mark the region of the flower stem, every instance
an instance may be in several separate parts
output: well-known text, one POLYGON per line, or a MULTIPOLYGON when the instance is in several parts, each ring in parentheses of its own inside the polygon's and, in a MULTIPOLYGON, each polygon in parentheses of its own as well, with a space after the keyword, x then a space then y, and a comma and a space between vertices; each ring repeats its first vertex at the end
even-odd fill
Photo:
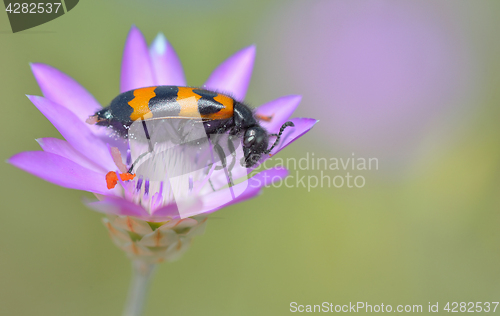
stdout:
POLYGON ((136 260, 132 262, 133 271, 132 272, 132 280, 129 291, 127 300, 123 314, 123 316, 137 316, 141 315, 144 307, 151 278, 156 267, 156 264, 150 264, 140 260, 136 260))

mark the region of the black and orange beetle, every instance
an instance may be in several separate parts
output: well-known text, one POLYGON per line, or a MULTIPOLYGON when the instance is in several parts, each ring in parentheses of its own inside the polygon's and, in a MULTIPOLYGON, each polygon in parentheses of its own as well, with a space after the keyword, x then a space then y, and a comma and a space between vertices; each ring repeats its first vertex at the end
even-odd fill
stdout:
MULTIPOLYGON (((120 136, 126 137, 132 123, 139 120, 145 121, 163 119, 169 119, 202 120, 207 135, 227 133, 240 136, 243 150, 244 157, 241 162, 242 166, 249 168, 255 165, 263 154, 269 154, 278 143, 285 128, 289 126, 294 126, 293 122, 287 122, 282 125, 279 134, 270 134, 260 125, 258 120, 268 121, 272 117, 263 117, 254 114, 250 107, 225 94, 193 87, 167 86, 155 86, 136 89, 122 93, 112 100, 109 106, 97 112, 87 120, 88 123, 111 127, 120 136), (270 135, 277 137, 273 145, 268 149, 270 135)), ((133 174, 133 163, 128 172, 133 174)))

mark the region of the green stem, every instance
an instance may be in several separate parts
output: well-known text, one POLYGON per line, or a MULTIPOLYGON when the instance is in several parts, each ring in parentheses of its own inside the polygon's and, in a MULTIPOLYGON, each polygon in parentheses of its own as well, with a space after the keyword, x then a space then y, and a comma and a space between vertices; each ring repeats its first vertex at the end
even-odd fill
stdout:
POLYGON ((123 316, 137 316, 141 315, 144 307, 151 278, 156 267, 156 265, 147 263, 139 260, 132 261, 133 272, 132 270, 132 280, 129 291, 127 300, 123 314, 123 316))

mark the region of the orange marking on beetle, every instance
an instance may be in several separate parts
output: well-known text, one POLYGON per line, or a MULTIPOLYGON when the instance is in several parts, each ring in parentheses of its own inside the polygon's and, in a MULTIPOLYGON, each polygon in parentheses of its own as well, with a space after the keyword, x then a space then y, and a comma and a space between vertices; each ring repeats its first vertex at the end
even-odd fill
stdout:
POLYGON ((181 109, 178 115, 188 117, 200 117, 200 114, 198 110, 198 100, 201 99, 201 96, 193 92, 193 88, 185 87, 178 87, 177 101, 180 105, 181 109))
MULTIPOLYGON (((118 182, 118 177, 116 173, 117 172, 111 171, 107 173, 105 177, 108 190, 109 189, 113 189, 116 185, 118 182)), ((126 181, 134 179, 136 175, 134 174, 127 173, 123 173, 119 175, 122 181, 126 181)))
POLYGON ((256 118, 263 121, 270 122, 272 119, 274 115, 267 116, 258 114, 255 114, 255 118, 256 118))
POLYGON ((221 94, 216 95, 213 99, 218 102, 224 106, 221 110, 215 113, 208 114, 204 115, 202 115, 203 118, 208 119, 214 120, 227 119, 233 116, 234 108, 234 100, 228 96, 221 94))
POLYGON ((148 119, 153 117, 153 113, 150 110, 148 104, 150 99, 156 96, 154 91, 157 87, 149 87, 145 88, 142 88, 134 90, 134 97, 136 97, 127 103, 135 110, 132 113, 129 118, 133 121, 140 119, 148 119))

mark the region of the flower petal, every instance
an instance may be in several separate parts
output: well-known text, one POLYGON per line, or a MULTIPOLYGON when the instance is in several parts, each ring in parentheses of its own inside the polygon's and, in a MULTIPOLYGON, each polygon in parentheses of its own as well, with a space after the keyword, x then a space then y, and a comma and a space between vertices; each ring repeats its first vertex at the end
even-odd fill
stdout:
POLYGON ((278 181, 280 181, 287 177, 289 173, 287 169, 283 167, 275 167, 268 169, 261 172, 252 177, 248 180, 249 182, 248 187, 255 188, 260 188, 268 186, 278 181))
POLYGON ((100 105, 91 94, 76 81, 74 79, 57 69, 47 65, 38 63, 35 63, 30 66, 44 96, 54 102, 65 107, 76 115, 80 120, 84 121, 91 115, 102 108, 100 105))
POLYGON ((179 213, 177 205, 174 203, 173 203, 161 207, 156 210, 153 212, 153 216, 158 217, 164 217, 179 218, 179 213))
POLYGON ((19 168, 45 180, 63 187, 87 191, 99 194, 110 194, 110 191, 106 188, 105 175, 88 169, 68 159, 55 154, 41 151, 30 151, 17 154, 10 158, 7 162, 19 168))
POLYGON ((290 120, 290 121, 294 123, 295 127, 288 127, 284 132, 281 137, 279 144, 272 150, 271 154, 274 155, 276 154, 289 145, 306 133, 320 120, 309 118, 295 118, 290 120))
POLYGON ((184 215, 187 214, 198 214, 200 209, 203 207, 202 200, 197 198, 194 198, 187 201, 183 201, 181 205, 181 211, 179 211, 179 206, 175 202, 171 204, 166 205, 155 210, 152 215, 155 221, 169 217, 170 218, 176 219, 181 217, 185 218, 193 215, 184 215))
POLYGON ((139 29, 134 26, 130 30, 125 44, 121 69, 121 73, 120 92, 124 92, 138 88, 154 86, 155 84, 151 61, 146 41, 139 29))
POLYGON ((143 246, 150 247, 167 247, 179 240, 179 235, 172 230, 161 230, 157 229, 157 230, 145 235, 138 243, 143 246))
POLYGON ((166 39, 162 33, 159 33, 151 45, 149 50, 151 58, 153 71, 155 79, 156 85, 168 85, 187 86, 183 70, 182 65, 174 49, 166 39))
MULTIPOLYGON (((290 121, 294 123, 295 127, 289 127, 285 129, 277 146, 271 152, 271 156, 275 155, 289 145, 306 133, 318 122, 318 120, 307 118, 295 118, 290 120, 290 121)), ((232 175, 234 179, 237 179, 244 176, 248 174, 257 168, 270 158, 270 155, 263 154, 259 162, 250 168, 233 168, 232 175)), ((225 178, 218 177, 212 180, 213 184, 226 185, 225 178)), ((274 143, 275 137, 270 138, 270 146, 274 143)), ((237 158, 236 161, 240 161, 237 158)))
POLYGON ((266 116, 271 117, 271 122, 260 121, 260 125, 264 127, 264 128, 271 133, 278 133, 281 126, 288 120, 299 104, 302 98, 301 96, 297 95, 292 95, 288 96, 285 96, 272 101, 262 105, 256 109, 256 115, 266 116))
POLYGON ((283 179, 288 175, 288 169, 276 167, 261 172, 248 180, 248 183, 240 183, 233 187, 235 191, 238 191, 238 186, 246 187, 245 192, 225 204, 220 201, 225 201, 227 196, 229 195, 229 188, 214 192, 203 197, 203 207, 201 211, 196 214, 190 215, 192 216, 204 213, 208 214, 230 205, 238 203, 256 196, 262 188, 283 179))
POLYGON ((142 217, 148 217, 149 215, 145 209, 139 205, 119 197, 107 196, 104 200, 100 201, 86 201, 85 204, 92 209, 99 212, 107 214, 112 214, 116 215, 142 217))
POLYGON ((85 123, 78 118, 70 111, 64 107, 53 102, 43 97, 35 96, 27 96, 31 101, 45 116, 56 128, 61 134, 71 145, 76 150, 97 164, 108 170, 113 170, 116 168, 112 159, 104 142, 96 137, 90 130, 85 123))
POLYGON ((70 160, 84 167, 97 172, 106 173, 106 170, 101 167, 90 160, 74 149, 67 141, 55 138, 41 138, 36 140, 42 148, 44 152, 52 153, 61 156, 70 160))
POLYGON ((235 100, 242 101, 244 100, 251 76, 255 57, 256 50, 255 46, 252 45, 236 53, 226 60, 214 70, 206 82, 204 88, 211 90, 228 93, 232 95, 235 100))
MULTIPOLYGON (((113 223, 114 226, 125 231, 132 232, 141 235, 148 234, 153 232, 153 230, 149 224, 145 221, 141 219, 137 218, 125 217, 120 216, 114 218, 113 223)), ((118 204, 122 205, 124 207, 129 208, 128 203, 136 204, 128 201, 122 198, 115 197, 111 197, 109 200, 116 199, 118 204), (124 202, 125 204, 121 203, 124 202)))

